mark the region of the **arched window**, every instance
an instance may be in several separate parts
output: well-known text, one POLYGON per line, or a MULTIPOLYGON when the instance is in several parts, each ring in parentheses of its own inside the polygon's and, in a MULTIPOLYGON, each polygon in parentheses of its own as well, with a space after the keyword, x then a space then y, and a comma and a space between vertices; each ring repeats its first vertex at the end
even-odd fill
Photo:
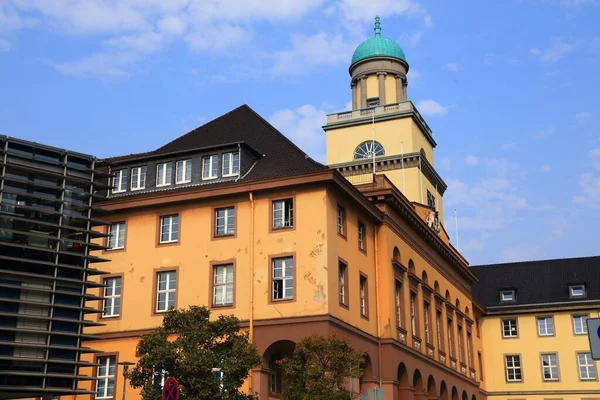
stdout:
POLYGON ((355 150, 354 155, 355 160, 366 158, 372 158, 374 153, 375 157, 386 155, 383 146, 379 142, 375 141, 365 141, 358 146, 355 150))

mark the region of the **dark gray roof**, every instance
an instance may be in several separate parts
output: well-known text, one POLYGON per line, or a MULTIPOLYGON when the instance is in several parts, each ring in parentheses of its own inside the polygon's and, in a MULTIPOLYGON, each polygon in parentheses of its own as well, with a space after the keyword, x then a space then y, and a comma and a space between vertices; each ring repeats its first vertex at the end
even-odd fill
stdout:
POLYGON ((125 162, 129 160, 164 155, 177 152, 241 142, 245 142, 253 149, 262 155, 242 181, 252 181, 298 175, 300 174, 327 170, 327 167, 313 160, 286 137, 252 109, 245 104, 205 124, 153 151, 109 158, 102 161, 113 162, 125 162))
POLYGON ((514 305, 519 306, 549 303, 600 300, 600 256, 592 257, 546 260, 475 266, 471 267, 471 271, 476 275, 479 281, 473 287, 473 296, 486 307, 514 305), (568 288, 570 284, 585 284, 587 288, 587 297, 583 299, 570 299, 568 288), (517 294, 515 303, 500 303, 499 292, 505 289, 515 289, 517 294))

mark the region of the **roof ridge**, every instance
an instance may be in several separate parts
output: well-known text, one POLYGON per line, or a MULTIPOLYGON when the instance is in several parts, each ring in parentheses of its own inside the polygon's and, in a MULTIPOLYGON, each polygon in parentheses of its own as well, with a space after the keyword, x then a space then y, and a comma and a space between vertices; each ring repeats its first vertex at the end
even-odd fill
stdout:
POLYGON ((473 265, 469 267, 471 268, 503 266, 513 266, 527 264, 535 264, 553 262, 562 261, 579 260, 592 259, 596 259, 600 258, 600 254, 596 256, 567 257, 550 259, 542 259, 525 261, 521 261, 500 263, 485 264, 473 265))

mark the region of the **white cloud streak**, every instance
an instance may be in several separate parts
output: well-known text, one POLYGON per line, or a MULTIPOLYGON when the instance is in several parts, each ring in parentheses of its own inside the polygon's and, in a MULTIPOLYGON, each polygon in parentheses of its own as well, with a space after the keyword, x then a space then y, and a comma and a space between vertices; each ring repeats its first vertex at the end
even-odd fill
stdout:
POLYGON ((558 62, 562 58, 568 54, 574 49, 574 45, 566 42, 561 38, 553 38, 551 42, 551 46, 544 50, 537 48, 532 48, 529 53, 537 58, 542 62, 549 64, 558 62))
POLYGON ((417 108, 423 116, 440 117, 445 116, 449 111, 449 110, 455 106, 449 105, 444 106, 434 100, 429 99, 425 100, 420 100, 417 104, 417 108))

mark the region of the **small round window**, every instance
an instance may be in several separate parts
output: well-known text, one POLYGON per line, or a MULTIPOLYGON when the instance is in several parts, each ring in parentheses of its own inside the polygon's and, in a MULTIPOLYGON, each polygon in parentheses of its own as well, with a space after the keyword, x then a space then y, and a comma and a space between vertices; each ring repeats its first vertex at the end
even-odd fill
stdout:
POLYGON ((375 141, 365 141, 358 146, 355 150, 354 155, 355 160, 366 158, 372 158, 374 154, 376 157, 386 155, 383 146, 379 142, 375 141))

